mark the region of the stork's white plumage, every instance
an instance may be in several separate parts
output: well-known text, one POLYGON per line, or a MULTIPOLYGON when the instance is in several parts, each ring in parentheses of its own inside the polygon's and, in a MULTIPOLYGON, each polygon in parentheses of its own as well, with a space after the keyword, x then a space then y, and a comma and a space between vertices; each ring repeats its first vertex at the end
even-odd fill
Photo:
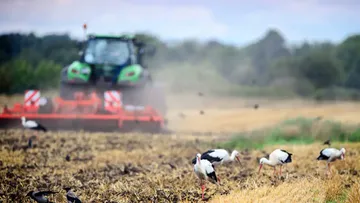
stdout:
MULTIPOLYGON (((230 162, 234 161, 236 159, 239 163, 240 164, 239 152, 237 150, 233 150, 233 151, 230 156, 228 151, 224 149, 210 149, 202 154, 201 157, 202 160, 207 160, 213 165, 219 165, 230 162)), ((195 164, 196 162, 196 157, 192 160, 192 164, 195 164)), ((218 180, 220 183, 220 179, 218 176, 218 180)))
POLYGON ((202 191, 202 199, 204 199, 205 181, 207 180, 217 185, 218 185, 217 177, 213 166, 208 160, 202 159, 201 160, 201 155, 199 152, 196 156, 196 162, 194 166, 194 171, 196 175, 200 180, 200 183, 202 191))
MULTIPOLYGON (((240 164, 239 152, 235 150, 230 155, 228 151, 224 149, 211 149, 205 152, 201 155, 201 159, 205 159, 209 161, 211 164, 216 165, 222 164, 228 162, 234 161, 236 159, 240 164)), ((193 165, 194 163, 195 165, 196 159, 195 157, 192 161, 193 165)))
POLYGON ((333 162, 337 160, 338 159, 342 160, 345 159, 345 152, 346 152, 345 148, 341 148, 340 150, 333 148, 326 148, 320 151, 320 155, 318 156, 317 160, 326 160, 327 162, 327 172, 330 173, 331 173, 330 168, 330 162, 333 162))
POLYGON ((292 155, 292 154, 284 150, 280 149, 276 149, 269 155, 269 159, 263 158, 260 159, 259 164, 260 162, 259 171, 258 170, 259 174, 262 167, 264 163, 273 167, 274 167, 274 174, 276 173, 276 169, 275 167, 278 165, 280 165, 280 177, 281 175, 281 169, 283 164, 291 163, 292 161, 291 157, 292 155))
POLYGON ((48 130, 45 127, 38 123, 34 121, 30 120, 26 120, 26 119, 23 115, 21 118, 22 124, 24 128, 38 131, 42 131, 46 132, 48 130))

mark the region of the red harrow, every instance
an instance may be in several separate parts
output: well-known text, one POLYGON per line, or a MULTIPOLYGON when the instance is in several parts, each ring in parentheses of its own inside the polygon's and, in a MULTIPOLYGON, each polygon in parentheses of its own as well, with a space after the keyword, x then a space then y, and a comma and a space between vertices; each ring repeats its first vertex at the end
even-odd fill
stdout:
POLYGON ((85 95, 81 92, 75 92, 75 100, 64 100, 60 97, 56 97, 52 99, 41 97, 39 90, 27 90, 25 93, 24 104, 16 103, 12 108, 4 107, 3 111, 0 115, 0 128, 21 128, 21 116, 24 116, 28 119, 37 121, 45 126, 49 130, 74 130, 97 131, 126 131, 139 130, 147 132, 160 132, 164 126, 164 119, 156 110, 149 106, 135 106, 123 105, 121 101, 121 92, 117 91, 104 91, 104 102, 94 92, 89 95, 85 95))

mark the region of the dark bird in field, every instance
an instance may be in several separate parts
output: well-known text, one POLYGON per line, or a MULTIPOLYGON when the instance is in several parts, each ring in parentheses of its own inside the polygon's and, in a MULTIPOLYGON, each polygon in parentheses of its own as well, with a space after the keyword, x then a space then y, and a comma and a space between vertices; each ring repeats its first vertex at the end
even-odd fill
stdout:
POLYGON ((34 192, 36 191, 31 191, 29 192, 28 192, 26 196, 28 196, 34 200, 38 203, 52 203, 54 202, 50 202, 47 197, 45 197, 46 195, 55 194, 58 192, 48 191, 42 191, 34 192))
POLYGON ((326 140, 323 144, 323 145, 327 145, 330 146, 331 145, 331 141, 330 140, 326 140))
POLYGON ((258 103, 257 105, 256 103, 254 106, 254 109, 258 109, 259 107, 258 103))
POLYGON ((198 92, 198 96, 203 96, 203 93, 202 92, 198 92))
POLYGON ((36 131, 36 132, 39 131, 47 132, 47 130, 44 126, 37 122, 36 121, 28 120, 23 116, 21 118, 23 127, 26 129, 28 129, 36 131))
POLYGON ((30 137, 28 141, 28 148, 32 148, 32 137, 30 137))
POLYGON ((70 155, 68 155, 70 154, 66 155, 65 159, 66 161, 70 161, 70 155))
POLYGON ((202 116, 204 113, 204 111, 202 110, 199 112, 202 116))
POLYGON ((28 143, 27 148, 32 148, 36 146, 37 145, 33 145, 33 140, 36 139, 36 136, 32 136, 28 139, 28 143))
POLYGON ((72 192, 70 187, 67 187, 63 189, 67 192, 66 196, 68 203, 81 203, 80 199, 75 195, 76 194, 72 192))

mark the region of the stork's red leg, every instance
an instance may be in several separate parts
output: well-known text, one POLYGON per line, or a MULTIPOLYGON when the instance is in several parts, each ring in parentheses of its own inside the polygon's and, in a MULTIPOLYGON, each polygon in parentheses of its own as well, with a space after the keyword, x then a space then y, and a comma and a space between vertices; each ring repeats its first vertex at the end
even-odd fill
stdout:
POLYGON ((203 181, 201 181, 202 195, 202 199, 204 199, 205 183, 204 185, 203 181))
POLYGON ((274 167, 274 176, 276 173, 276 167, 274 167))

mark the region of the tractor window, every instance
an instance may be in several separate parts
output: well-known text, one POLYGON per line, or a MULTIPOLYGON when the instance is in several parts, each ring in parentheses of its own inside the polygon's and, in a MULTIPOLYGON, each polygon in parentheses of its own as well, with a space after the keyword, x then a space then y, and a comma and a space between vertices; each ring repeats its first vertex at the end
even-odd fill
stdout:
POLYGON ((125 41, 114 39, 94 39, 90 40, 87 47, 85 51, 85 62, 95 64, 105 64, 103 63, 121 65, 127 62, 130 57, 131 51, 129 48, 128 43, 129 42, 125 41))

